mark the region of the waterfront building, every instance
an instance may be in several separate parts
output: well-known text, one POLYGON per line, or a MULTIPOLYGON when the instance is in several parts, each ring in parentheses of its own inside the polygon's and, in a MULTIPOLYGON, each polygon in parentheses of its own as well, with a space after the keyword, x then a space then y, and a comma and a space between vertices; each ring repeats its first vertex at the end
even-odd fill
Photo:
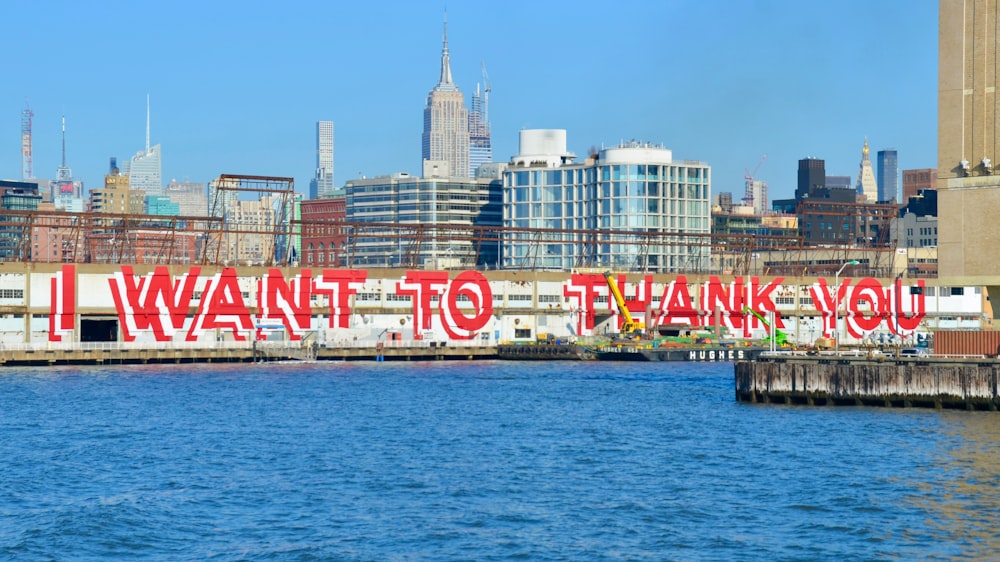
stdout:
POLYGON ((346 251, 347 233, 343 224, 346 220, 346 195, 344 189, 334 191, 331 195, 318 199, 303 201, 301 206, 302 224, 302 245, 301 264, 306 267, 342 267, 348 265, 345 259, 346 251))
POLYGON ((993 169, 1000 156, 997 121, 987 116, 1000 114, 1000 101, 995 92, 1000 89, 1000 74, 991 70, 1000 55, 1000 45, 993 31, 1000 26, 1000 10, 997 3, 978 0, 941 0, 939 8, 938 117, 938 145, 939 237, 940 270, 942 275, 963 279, 978 276, 992 289, 991 296, 996 298, 1000 281, 996 250, 1000 245, 1000 229, 995 228, 1000 204, 1000 177, 993 169))
POLYGON ((309 196, 310 200, 329 196, 334 190, 334 121, 318 121, 316 125, 316 168, 314 178, 310 181, 309 196))
POLYGON ((937 170, 934 168, 925 168, 923 169, 917 169, 903 170, 902 193, 904 204, 911 198, 916 196, 920 191, 937 189, 937 170))
POLYGON ((495 267, 497 262, 497 244, 474 239, 473 231, 500 226, 502 218, 501 204, 502 196, 500 180, 447 177, 416 178, 404 172, 392 175, 352 180, 345 183, 346 220, 350 223, 371 223, 364 230, 353 233, 348 240, 347 256, 353 265, 424 267, 433 268, 466 267, 495 267), (415 235, 416 231, 425 232, 436 228, 440 234, 424 245, 415 235), (462 233, 450 239, 447 232, 462 233))
POLYGON ((856 185, 856 191, 858 195, 863 195, 863 202, 875 202, 879 200, 878 185, 870 160, 870 150, 868 145, 867 138, 865 139, 862 151, 862 158, 856 185))
POLYGON ((878 202, 897 202, 898 190, 898 155, 896 149, 884 149, 877 152, 877 171, 876 176, 877 184, 878 202))
POLYGON ((601 150, 592 158, 580 163, 573 162, 575 155, 566 151, 566 130, 521 130, 520 149, 503 175, 504 219, 503 267, 514 269, 549 269, 566 270, 578 267, 604 267, 659 272, 694 271, 708 269, 709 248, 707 244, 684 243, 689 237, 710 234, 711 168, 705 163, 687 160, 675 163, 671 151, 661 146, 633 141, 601 150), (639 238, 651 232, 679 234, 671 245, 614 243, 630 233, 639 238))
POLYGON ((445 20, 441 64, 440 82, 429 93, 424 111, 424 125, 422 137, 422 161, 447 161, 450 171, 448 175, 456 177, 467 177, 470 169, 470 146, 469 115, 464 103, 464 97, 452 79, 447 39, 447 24, 445 20))

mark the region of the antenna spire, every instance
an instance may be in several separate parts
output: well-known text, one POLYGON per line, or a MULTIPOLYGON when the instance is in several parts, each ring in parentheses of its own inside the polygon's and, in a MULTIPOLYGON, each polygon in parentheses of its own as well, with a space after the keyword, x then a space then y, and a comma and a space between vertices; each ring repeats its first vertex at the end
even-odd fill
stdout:
POLYGON ((150 101, 149 94, 147 94, 147 111, 145 147, 146 153, 150 153, 150 101))
POLYGON ((62 143, 62 167, 65 168, 66 166, 66 122, 64 114, 61 121, 62 143))
POLYGON ((447 40, 447 12, 444 13, 444 22, 443 45, 441 64, 441 75, 438 87, 444 86, 454 88, 453 83, 450 65, 450 58, 447 40))

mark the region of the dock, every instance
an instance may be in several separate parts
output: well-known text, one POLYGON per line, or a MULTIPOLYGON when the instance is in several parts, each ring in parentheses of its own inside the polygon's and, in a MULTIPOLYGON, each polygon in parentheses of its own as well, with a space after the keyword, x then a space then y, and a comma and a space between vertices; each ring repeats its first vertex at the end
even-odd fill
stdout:
POLYGON ((939 357, 899 357, 858 353, 811 355, 778 352, 763 355, 755 361, 744 361, 734 364, 736 401, 750 403, 900 407, 917 407, 996 411, 1000 405, 997 382, 1000 377, 1000 360, 983 356, 939 357))
POLYGON ((408 342, 409 345, 381 345, 371 342, 358 342, 333 346, 323 346, 300 342, 260 341, 223 341, 205 343, 201 342, 187 343, 172 342, 159 344, 148 342, 38 343, 0 344, 0 366, 97 365, 131 364, 218 363, 284 361, 423 361, 500 359, 498 346, 482 344, 478 342, 408 342))

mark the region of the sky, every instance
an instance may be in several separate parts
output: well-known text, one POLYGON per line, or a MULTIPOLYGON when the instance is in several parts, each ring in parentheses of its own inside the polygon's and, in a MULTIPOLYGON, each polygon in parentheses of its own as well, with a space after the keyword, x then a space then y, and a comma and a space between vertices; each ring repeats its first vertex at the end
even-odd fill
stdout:
POLYGON ((4 31, 0 123, 0 179, 21 179, 21 114, 27 103, 33 112, 33 168, 36 178, 54 178, 61 159, 60 119, 66 115, 66 163, 87 188, 101 187, 112 155, 122 162, 145 147, 147 94, 151 105, 151 142, 162 146, 163 178, 207 182, 224 173, 294 177, 296 190, 306 194, 316 166, 315 122, 328 119, 335 123, 335 182, 400 172, 421 174, 421 138, 425 100, 440 76, 443 19, 446 11, 452 74, 468 105, 485 68, 491 85, 490 116, 495 161, 506 162, 517 153, 520 129, 566 129, 569 150, 583 158, 591 148, 610 147, 633 139, 671 148, 675 160, 699 160, 712 166, 712 191, 742 194, 747 170, 769 183, 770 199, 793 197, 799 158, 824 158, 827 174, 857 177, 865 137, 874 152, 887 147, 898 150, 900 170, 937 167, 937 2, 932 0, 673 0, 449 2, 371 0, 363 2, 173 0, 169 2, 4 0, 0 5, 4 31))

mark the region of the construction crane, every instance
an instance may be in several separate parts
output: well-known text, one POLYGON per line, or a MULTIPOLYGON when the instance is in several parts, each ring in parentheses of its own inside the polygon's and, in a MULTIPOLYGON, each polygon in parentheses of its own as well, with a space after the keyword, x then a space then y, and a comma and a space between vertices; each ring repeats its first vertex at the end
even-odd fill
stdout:
POLYGON ((765 152, 761 157, 752 173, 749 169, 745 169, 745 195, 743 201, 745 205, 754 206, 754 181, 757 173, 767 158, 767 154, 765 152))
POLYGON ((22 145, 22 180, 27 180, 33 178, 32 153, 32 123, 33 113, 26 97, 25 102, 25 108, 22 112, 21 119, 22 145))
POLYGON ((778 346, 785 346, 790 345, 786 334, 782 331, 772 326, 763 315, 746 305, 743 309, 743 314, 750 314, 757 318, 765 327, 769 333, 769 337, 764 341, 772 341, 778 346))
POLYGON ((625 319, 619 334, 624 338, 637 336, 642 334, 644 324, 633 319, 622 294, 617 285, 617 282, 613 275, 610 271, 605 271, 604 276, 621 315, 625 319))

